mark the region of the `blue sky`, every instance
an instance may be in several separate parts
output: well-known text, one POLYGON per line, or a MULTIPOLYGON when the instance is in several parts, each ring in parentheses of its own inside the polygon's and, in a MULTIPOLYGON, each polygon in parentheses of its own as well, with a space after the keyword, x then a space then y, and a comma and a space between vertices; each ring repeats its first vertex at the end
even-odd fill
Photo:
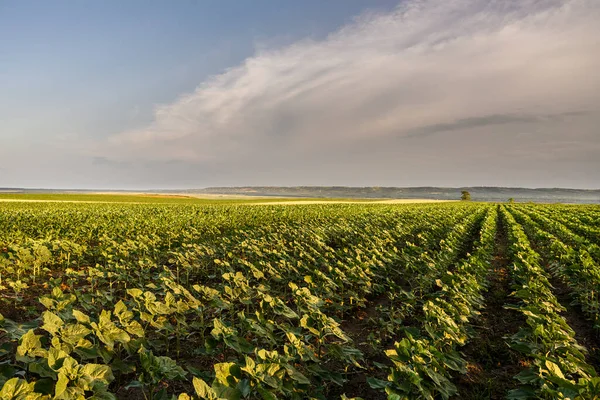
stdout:
POLYGON ((40 127, 61 131, 75 130, 85 135, 109 135, 151 119, 153 105, 171 101, 184 92, 190 91, 210 75, 218 73, 252 55, 257 46, 283 44, 306 38, 322 38, 366 9, 383 10, 392 9, 396 2, 355 0, 286 2, 274 1, 98 1, 26 1, 0 1, 0 87, 4 88, 0 103, 3 120, 28 120, 28 126, 8 133, 13 140, 35 141, 45 136, 40 127))
POLYGON ((420 1, 347 0, 323 1, 10 1, 0 0, 0 186, 118 189, 190 188, 217 185, 334 185, 445 186, 480 185, 600 187, 600 144, 598 126, 600 47, 598 43, 600 5, 592 0, 499 2, 491 3, 482 0, 420 1))

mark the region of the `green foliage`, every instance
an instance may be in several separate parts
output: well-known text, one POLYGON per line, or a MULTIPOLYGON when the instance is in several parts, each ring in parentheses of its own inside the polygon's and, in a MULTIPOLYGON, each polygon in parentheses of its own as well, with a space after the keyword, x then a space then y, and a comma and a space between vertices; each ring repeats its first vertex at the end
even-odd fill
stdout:
POLYGON ((511 347, 531 359, 531 367, 523 371, 515 377, 521 383, 521 387, 510 392, 508 397, 512 399, 529 398, 535 395, 539 398, 567 398, 580 400, 597 397, 597 393, 593 394, 597 380, 596 370, 585 361, 585 349, 578 344, 573 331, 561 314, 564 310, 552 292, 552 287, 548 280, 548 275, 540 265, 540 255, 532 248, 528 237, 521 226, 506 208, 502 208, 502 215, 508 226, 511 253, 513 262, 511 274, 513 276, 514 296, 520 303, 512 307, 523 314, 526 319, 526 325, 522 326, 510 339, 511 347))
POLYGON ((587 399, 597 396, 599 384, 596 372, 585 361, 585 350, 573 339, 574 333, 561 315, 563 309, 554 297, 541 257, 528 240, 529 235, 551 260, 549 271, 568 282, 587 315, 597 324, 598 290, 597 208, 548 208, 544 206, 514 205, 510 210, 493 205, 466 202, 443 204, 389 205, 354 204, 289 206, 205 205, 190 204, 8 203, 0 212, 0 300, 12 318, 0 317, 0 399, 124 398, 143 395, 153 399, 306 399, 349 398, 360 393, 341 394, 356 375, 365 375, 370 386, 393 399, 447 399, 457 394, 456 379, 467 370, 461 348, 471 340, 484 299, 495 243, 499 209, 509 231, 515 306, 527 322, 508 342, 528 359, 532 366, 517 376, 520 387, 510 394, 514 398, 530 397, 587 399))

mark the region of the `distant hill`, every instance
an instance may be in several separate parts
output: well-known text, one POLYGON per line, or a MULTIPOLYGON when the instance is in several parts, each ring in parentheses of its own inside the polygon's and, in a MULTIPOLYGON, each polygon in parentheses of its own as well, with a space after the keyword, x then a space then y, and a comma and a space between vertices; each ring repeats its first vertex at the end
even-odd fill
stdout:
MULTIPOLYGON (((101 192, 156 193, 175 193, 195 195, 209 194, 214 195, 223 195, 273 197, 328 198, 399 199, 422 199, 459 200, 463 190, 469 191, 473 201, 493 201, 506 202, 510 197, 519 202, 576 203, 587 203, 600 204, 600 189, 592 190, 556 188, 541 188, 537 189, 525 188, 493 187, 458 187, 454 188, 436 187, 356 187, 334 186, 295 186, 291 187, 269 186, 249 186, 245 187, 212 187, 200 189, 135 191, 103 190, 101 192)), ((27 189, 18 188, 0 188, 0 193, 84 193, 99 192, 96 190, 27 189)))
POLYGON ((183 191, 188 193, 203 194, 215 194, 261 196, 323 198, 379 198, 384 199, 391 198, 456 200, 460 199, 461 191, 465 190, 471 193, 472 201, 506 201, 510 198, 520 202, 551 202, 580 203, 600 203, 600 190, 592 190, 553 188, 532 189, 528 188, 484 187, 465 187, 453 188, 431 187, 411 187, 407 188, 391 187, 353 187, 331 186, 308 186, 278 187, 263 186, 259 187, 212 187, 203 189, 183 191))

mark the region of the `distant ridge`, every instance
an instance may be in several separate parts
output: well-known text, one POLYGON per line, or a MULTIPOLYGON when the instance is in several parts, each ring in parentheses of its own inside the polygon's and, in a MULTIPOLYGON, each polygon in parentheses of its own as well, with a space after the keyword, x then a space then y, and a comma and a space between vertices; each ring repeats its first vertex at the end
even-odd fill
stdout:
POLYGON ((459 199, 463 190, 469 191, 473 200, 488 201, 507 201, 510 197, 517 201, 554 202, 600 203, 600 189, 593 190, 557 188, 537 188, 483 187, 458 187, 454 188, 440 187, 356 187, 334 186, 294 186, 290 187, 270 186, 249 186, 245 187, 211 187, 203 189, 182 191, 186 193, 203 194, 215 194, 261 196, 324 198, 414 198, 448 200, 459 199))
POLYGON ((125 193, 166 193, 226 195, 272 197, 330 198, 399 199, 424 199, 455 200, 460 199, 461 191, 465 190, 471 193, 472 201, 497 201, 504 202, 511 198, 519 202, 580 203, 589 203, 600 204, 600 189, 536 188, 502 187, 488 187, 484 186, 470 187, 364 187, 332 186, 242 186, 240 187, 211 187, 199 189, 164 190, 83 190, 0 188, 0 193, 85 193, 102 192, 125 193))

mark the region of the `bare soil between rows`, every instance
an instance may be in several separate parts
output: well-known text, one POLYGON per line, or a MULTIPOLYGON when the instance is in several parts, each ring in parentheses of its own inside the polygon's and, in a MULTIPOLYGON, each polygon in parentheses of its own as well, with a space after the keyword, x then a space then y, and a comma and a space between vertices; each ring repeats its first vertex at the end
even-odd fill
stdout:
POLYGON ((597 372, 600 372, 600 332, 594 330, 592 323, 586 319, 579 306, 572 304, 572 292, 565 283, 553 277, 550 282, 554 288, 554 294, 559 302, 566 310, 561 314, 565 319, 570 327, 575 331, 575 338, 580 345, 584 346, 587 350, 586 361, 595 368, 597 372))
POLYGON ((507 252, 508 240, 504 222, 499 214, 498 218, 494 257, 488 277, 489 286, 485 296, 485 307, 481 312, 480 318, 475 322, 474 329, 475 333, 474 338, 461 350, 468 362, 468 373, 460 378, 457 383, 458 393, 457 399, 505 399, 508 391, 516 386, 516 381, 512 378, 523 369, 524 362, 518 353, 510 349, 505 338, 514 334, 525 321, 523 317, 517 312, 503 307, 512 302, 508 267, 510 260, 507 252))

